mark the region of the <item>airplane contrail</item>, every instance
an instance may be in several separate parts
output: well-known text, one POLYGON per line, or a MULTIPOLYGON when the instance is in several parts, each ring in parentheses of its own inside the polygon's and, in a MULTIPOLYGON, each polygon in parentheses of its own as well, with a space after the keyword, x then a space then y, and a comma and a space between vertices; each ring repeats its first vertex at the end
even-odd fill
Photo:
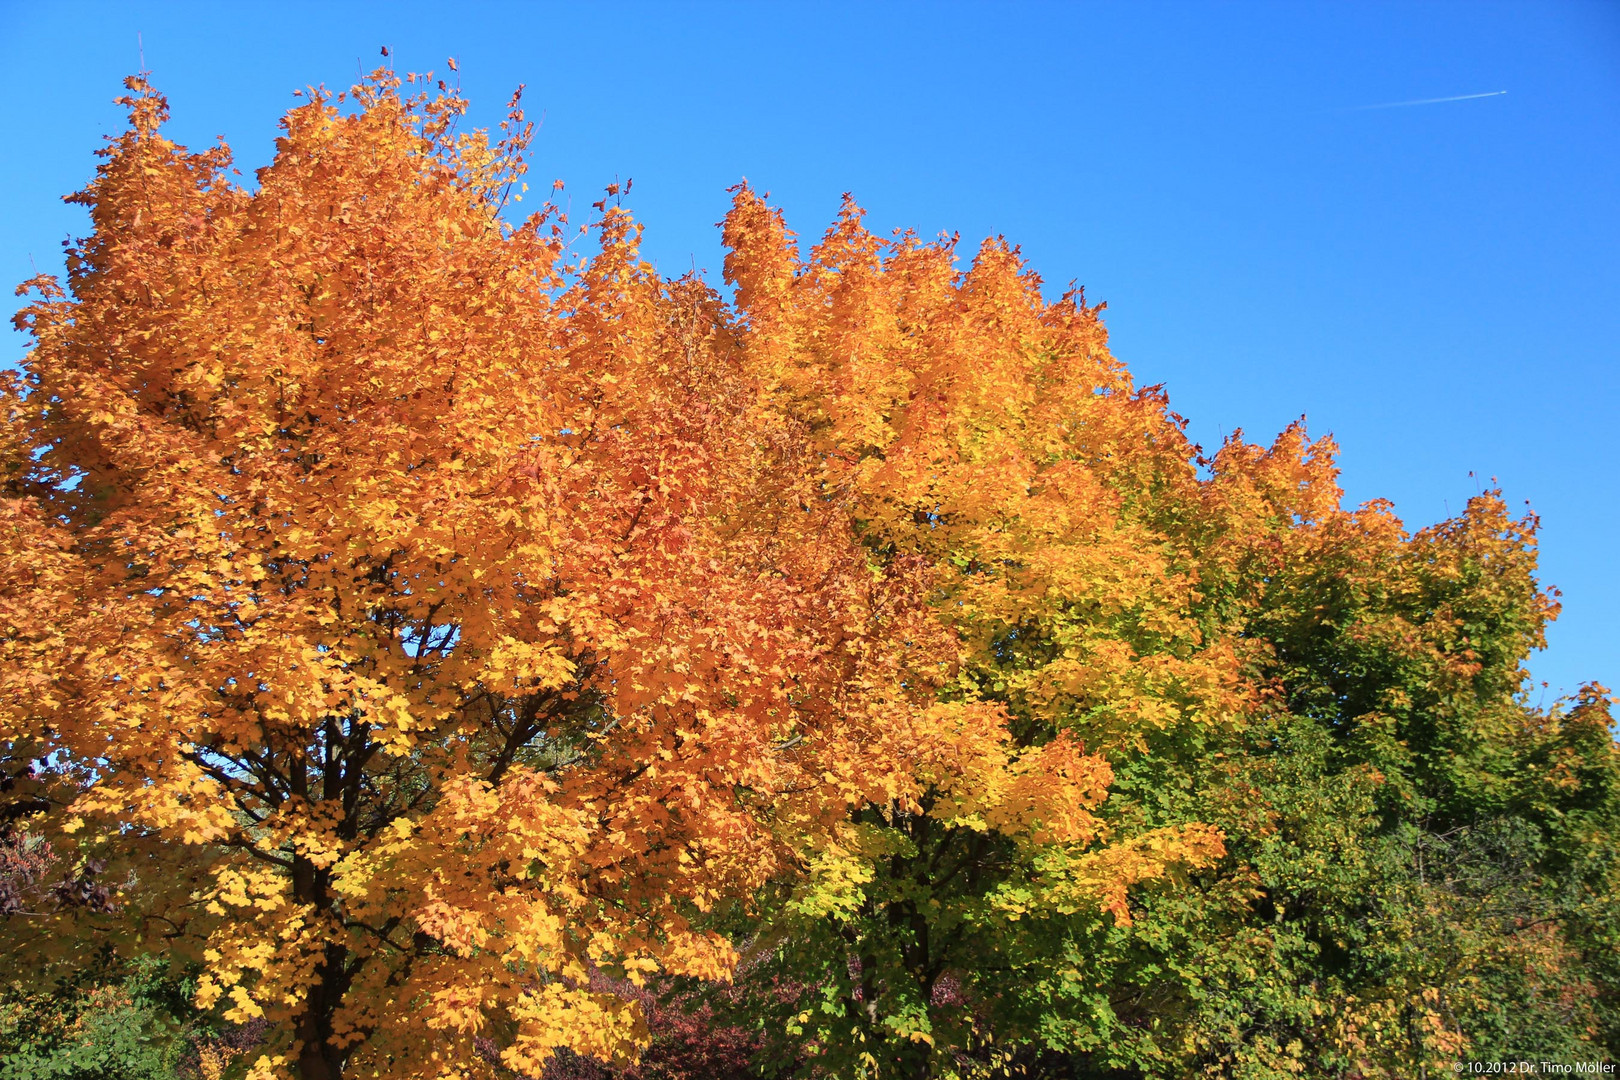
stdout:
POLYGON ((1362 111, 1434 104, 1479 99, 1507 94, 1506 90, 1426 99, 1367 105, 1354 108, 1350 111, 1362 111))

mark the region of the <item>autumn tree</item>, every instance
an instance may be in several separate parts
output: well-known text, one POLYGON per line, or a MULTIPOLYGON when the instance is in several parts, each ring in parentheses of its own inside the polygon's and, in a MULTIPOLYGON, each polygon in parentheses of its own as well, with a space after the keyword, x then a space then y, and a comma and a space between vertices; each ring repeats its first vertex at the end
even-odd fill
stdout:
MULTIPOLYGON (((565 217, 549 204, 515 225, 530 131, 515 103, 498 136, 458 130, 464 100, 382 68, 348 94, 316 92, 285 118, 274 161, 243 187, 223 146, 194 154, 163 136, 166 103, 141 78, 129 81, 129 124, 79 195, 93 227, 69 249, 67 282, 38 277, 17 323, 35 342, 7 399, 3 640, 8 768, 43 762, 46 812, 28 826, 117 888, 102 910, 62 912, 52 938, 194 957, 203 968, 194 1003, 230 1023, 268 1024, 249 1077, 536 1075, 557 1051, 627 1063, 646 1040, 644 1008, 624 987, 655 978, 726 979, 738 955, 715 909, 747 910, 771 880, 803 870, 814 884, 792 910, 841 914, 883 834, 925 820, 1040 864, 1046 902, 1127 916, 1124 886, 1219 854, 1219 836, 1193 823, 1109 847, 1093 813, 1107 792, 1109 765, 1055 728, 1027 733, 964 660, 962 631, 937 608, 963 570, 923 544, 878 542, 868 492, 845 481, 822 417, 804 413, 793 340, 762 352, 763 315, 739 323, 701 280, 661 280, 637 254, 639 229, 617 205, 597 204, 595 254, 575 256, 565 217)), ((884 978, 882 1007, 861 1014, 904 1044, 929 1041, 925 984, 884 978)), ((972 601, 986 625, 1013 601, 994 589, 972 601)), ((1207 691, 1217 712, 1230 694, 1218 657, 1207 691)), ((931 484, 923 457, 902 484, 931 484)), ((43 939, 7 955, 38 962, 43 939)), ((917 523, 933 511, 907 493, 917 523)))
POLYGON ((448 1075, 470 1067, 472 1037, 493 1025, 506 1065, 534 1072, 559 1045, 606 1058, 630 1055, 641 1034, 636 1009, 588 985, 592 969, 723 975, 731 950, 687 918, 770 868, 769 838, 750 810, 781 783, 771 743, 817 708, 790 700, 785 668, 840 685, 801 606, 866 633, 867 578, 850 588, 850 560, 748 521, 740 504, 769 494, 768 444, 729 382, 705 290, 655 281, 635 257, 634 232, 620 213, 603 215, 601 253, 563 283, 563 252, 547 210, 512 228, 499 215, 520 175, 527 130, 515 111, 499 142, 454 129, 463 104, 453 95, 401 97, 395 77, 380 71, 347 101, 319 95, 288 116, 276 159, 251 192, 229 183, 226 151, 190 154, 162 137, 163 100, 132 80, 131 123, 83 194, 94 232, 70 253, 67 293, 45 278, 19 322, 36 338, 11 426, 25 453, 15 566, 46 560, 7 645, 27 650, 8 726, 83 774, 64 831, 123 859, 146 933, 199 941, 208 968, 197 997, 237 1021, 267 1015, 284 1034, 254 1073, 329 1077, 363 1067, 403 1075, 448 1075))
POLYGON ((743 188, 725 224, 727 279, 734 284, 749 366, 817 448, 821 498, 848 507, 861 544, 880 566, 917 561, 930 568, 929 604, 962 642, 964 661, 943 698, 996 705, 1006 719, 995 740, 976 746, 963 736, 914 756, 916 792, 854 807, 835 833, 801 849, 806 876, 782 900, 766 933, 786 969, 820 988, 780 1021, 817 1050, 831 1075, 954 1075, 1002 1065, 1020 1047, 1063 1044, 1052 1025, 1088 1022, 1031 997, 1060 990, 1077 971, 1073 954, 1032 928, 1075 920, 1129 923, 1128 888, 1211 862, 1224 850, 1218 832, 1188 820, 1119 837, 1099 816, 1113 775, 1107 748, 1187 737, 1239 723, 1257 695, 1241 668, 1237 635, 1208 632, 1192 611, 1197 585, 1180 538, 1155 516, 1162 488, 1194 496, 1199 485, 1178 424, 1155 389, 1138 392, 1108 350, 1098 310, 1073 293, 1047 304, 1036 279, 1004 242, 986 242, 965 270, 955 264, 955 242, 873 237, 851 201, 820 243, 803 256, 779 214, 743 188), (1066 787, 1075 798, 1058 814, 1048 801, 1066 787))
POLYGON ((18 321, 35 345, 5 395, 0 467, 0 839, 20 890, 57 898, 21 922, 0 918, 12 971, 161 952, 200 973, 192 1003, 212 1064, 262 1078, 782 1075, 877 1077, 1420 1075, 1471 1051, 1590 1054, 1620 1038, 1613 893, 1620 884, 1620 776, 1602 688, 1548 709, 1530 704, 1523 666, 1556 606, 1534 580, 1534 525, 1484 493, 1457 519, 1409 535, 1386 504, 1343 509, 1330 442, 1293 425, 1267 449, 1235 437, 1206 458, 1158 387, 1138 387, 1110 353, 1100 310, 1075 291, 1049 301, 1014 247, 994 239, 960 263, 955 238, 874 237, 853 201, 807 252, 763 197, 741 186, 723 225, 730 302, 698 278, 659 278, 613 188, 583 231, 550 203, 519 221, 530 133, 515 100, 498 134, 459 130, 467 104, 441 83, 380 69, 346 95, 310 91, 252 186, 237 181, 224 147, 193 154, 163 136, 164 99, 131 79, 128 124, 80 195, 93 227, 69 249, 67 281, 39 278, 18 321))

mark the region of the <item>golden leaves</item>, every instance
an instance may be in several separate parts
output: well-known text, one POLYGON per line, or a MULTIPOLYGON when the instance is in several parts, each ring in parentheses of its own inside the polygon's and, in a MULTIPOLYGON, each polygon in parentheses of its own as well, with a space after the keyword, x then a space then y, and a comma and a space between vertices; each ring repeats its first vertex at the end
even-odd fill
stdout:
POLYGON ((527 1074, 538 1074, 557 1047, 570 1047, 587 1056, 610 1062, 622 1062, 633 1056, 637 1048, 645 1039, 645 1027, 639 1008, 634 1004, 553 983, 522 995, 512 1010, 519 1027, 512 1045, 502 1051, 502 1061, 511 1069, 527 1074))

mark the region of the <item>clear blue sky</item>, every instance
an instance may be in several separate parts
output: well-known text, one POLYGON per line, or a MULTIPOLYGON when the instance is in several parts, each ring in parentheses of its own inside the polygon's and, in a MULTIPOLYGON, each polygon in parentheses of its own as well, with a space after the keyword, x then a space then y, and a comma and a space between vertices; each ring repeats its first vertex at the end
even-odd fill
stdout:
MULTIPOLYGON (((518 82, 533 116, 544 115, 536 170, 585 203, 616 177, 634 177, 632 206, 647 225, 646 250, 665 270, 720 269, 717 222, 739 177, 769 190, 802 236, 821 233, 844 191, 854 192, 875 228, 1008 236, 1052 286, 1075 280, 1107 305, 1115 350, 1142 383, 1162 382, 1205 446, 1237 427, 1262 442, 1299 415, 1339 440, 1349 502, 1388 496, 1411 529, 1452 513, 1494 475, 1514 505, 1528 500, 1543 519, 1542 579, 1564 590, 1564 613, 1532 670, 1557 692, 1593 678, 1620 684, 1620 453, 1620 3, 855 4, 849 5, 115 4, 0 2, 0 70, 10 104, 0 115, 0 275, 9 283, 60 265, 59 241, 86 219, 57 200, 91 175, 94 151, 121 120, 110 100, 137 65, 137 31, 156 85, 172 100, 174 137, 198 147, 224 134, 245 172, 269 160, 276 120, 304 84, 345 87, 390 44, 400 70, 441 70, 455 56, 477 121, 492 122, 518 82), (1495 92, 1495 97, 1371 110, 1365 106, 1495 92)), ((8 334, 0 363, 21 357, 24 339, 8 334)))

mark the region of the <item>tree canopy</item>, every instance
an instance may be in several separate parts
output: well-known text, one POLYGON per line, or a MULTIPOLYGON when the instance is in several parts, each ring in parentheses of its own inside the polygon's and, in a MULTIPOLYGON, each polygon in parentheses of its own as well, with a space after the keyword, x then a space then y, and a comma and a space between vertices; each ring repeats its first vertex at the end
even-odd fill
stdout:
POLYGON ((18 321, 35 346, 5 390, 0 605, 0 740, 6 752, 0 897, 9 966, 69 972, 158 952, 190 972, 183 1021, 254 1036, 197 1041, 189 1069, 264 1078, 563 1076, 583 1069, 640 1075, 1409 1077, 1477 1052, 1599 1055, 1616 1048, 1620 777, 1603 688, 1548 708, 1530 703, 1525 665, 1557 603, 1535 580, 1535 524, 1488 491, 1457 518, 1409 535, 1386 503, 1344 510, 1330 442, 1293 425, 1265 449, 1234 436, 1206 458, 1158 387, 1139 388, 1109 351, 1100 309, 1072 291, 1050 302, 1014 247, 991 239, 962 267, 955 238, 875 237, 853 201, 808 252, 758 192, 739 186, 723 225, 729 299, 695 275, 663 279, 638 254, 640 229, 610 191, 585 230, 550 203, 518 221, 532 133, 515 99, 499 132, 461 131, 466 102, 442 83, 380 69, 347 94, 314 93, 284 119, 274 161, 244 186, 223 146, 195 154, 164 137, 164 99, 132 78, 128 122, 83 193, 92 233, 69 247, 67 282, 37 277, 18 321))

